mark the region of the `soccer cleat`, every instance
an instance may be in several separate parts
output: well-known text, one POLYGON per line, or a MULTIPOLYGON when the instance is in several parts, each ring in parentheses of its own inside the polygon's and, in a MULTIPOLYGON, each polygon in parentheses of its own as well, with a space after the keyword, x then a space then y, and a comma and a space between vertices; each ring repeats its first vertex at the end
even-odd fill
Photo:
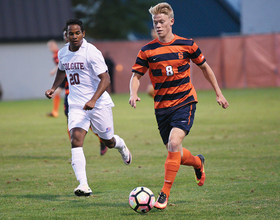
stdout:
POLYGON ((203 155, 199 154, 200 155, 196 155, 200 158, 201 162, 201 168, 197 169, 193 169, 195 170, 195 179, 198 185, 198 186, 202 186, 204 183, 206 177, 204 167, 204 163, 205 159, 203 155))
POLYGON ((128 165, 130 164, 132 160, 132 156, 129 150, 125 144, 123 148, 121 149, 123 150, 118 150, 120 153, 125 164, 128 165))
POLYGON ((92 191, 89 187, 88 185, 79 185, 74 191, 75 195, 78 196, 87 196, 85 197, 92 195, 92 191))
POLYGON ((159 195, 159 196, 154 206, 155 208, 160 209, 165 209, 167 205, 168 199, 165 193, 163 192, 162 191, 159 195))
POLYGON ((108 148, 104 143, 100 141, 100 154, 101 156, 105 154, 107 152, 108 148))

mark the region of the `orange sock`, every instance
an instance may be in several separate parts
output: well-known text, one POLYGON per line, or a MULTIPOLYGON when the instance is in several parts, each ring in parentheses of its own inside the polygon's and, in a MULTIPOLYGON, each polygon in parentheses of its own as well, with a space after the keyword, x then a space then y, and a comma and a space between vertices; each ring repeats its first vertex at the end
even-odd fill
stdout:
POLYGON ((181 160, 181 165, 192 166, 196 169, 199 169, 201 166, 201 161, 198 156, 193 156, 190 152, 190 151, 185 148, 183 148, 183 156, 181 160))
POLYGON ((60 95, 55 95, 53 99, 53 110, 52 111, 53 115, 57 117, 59 113, 58 114, 60 103, 60 98, 61 100, 60 95))
POLYGON ((172 152, 168 151, 168 155, 165 164, 165 176, 164 183, 163 187, 161 191, 163 191, 169 198, 171 188, 175 179, 177 173, 180 167, 181 157, 181 153, 179 152, 172 152))

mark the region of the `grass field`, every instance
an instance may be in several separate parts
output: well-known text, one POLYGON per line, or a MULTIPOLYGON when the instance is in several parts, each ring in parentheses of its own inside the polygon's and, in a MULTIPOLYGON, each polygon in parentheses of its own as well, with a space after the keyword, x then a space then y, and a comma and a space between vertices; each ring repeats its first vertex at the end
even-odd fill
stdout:
POLYGON ((154 209, 147 214, 137 214, 128 206, 128 196, 131 190, 138 186, 145 186, 151 189, 157 197, 163 183, 164 173, 164 164, 167 153, 159 136, 153 111, 153 100, 145 94, 140 94, 141 101, 135 110, 128 105, 129 94, 116 95, 112 96, 116 106, 113 108, 115 127, 115 133, 124 138, 134 158, 130 166, 125 166, 118 152, 113 149, 100 157, 98 139, 89 131, 84 146, 87 163, 88 182, 93 192, 93 196, 88 198, 75 197, 73 190, 78 184, 69 161, 70 155, 70 145, 66 129, 66 121, 62 107, 58 118, 49 118, 44 115, 52 108, 52 101, 46 99, 40 100, 0 102, 0 219, 177 219, 280 219, 280 177, 280 88, 267 89, 225 90, 224 94, 231 105, 226 111, 216 103, 213 91, 198 91, 199 100, 194 125, 188 137, 184 140, 183 145, 194 154, 203 154, 206 158, 206 181, 203 187, 196 186, 192 167, 181 167, 174 183, 167 208, 163 211, 154 209))

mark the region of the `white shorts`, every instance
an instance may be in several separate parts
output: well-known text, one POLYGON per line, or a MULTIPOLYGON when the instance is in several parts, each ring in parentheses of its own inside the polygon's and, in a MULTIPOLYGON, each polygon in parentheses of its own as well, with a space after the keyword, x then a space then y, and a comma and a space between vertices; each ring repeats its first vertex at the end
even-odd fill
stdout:
POLYGON ((71 107, 69 108, 68 119, 68 125, 69 131, 73 128, 78 127, 88 131, 90 125, 93 131, 93 132, 97 134, 100 138, 107 140, 111 139, 113 137, 114 133, 113 116, 111 107, 105 107, 100 109, 98 108, 93 108, 92 110, 88 110, 86 111, 81 108, 77 107, 71 107))

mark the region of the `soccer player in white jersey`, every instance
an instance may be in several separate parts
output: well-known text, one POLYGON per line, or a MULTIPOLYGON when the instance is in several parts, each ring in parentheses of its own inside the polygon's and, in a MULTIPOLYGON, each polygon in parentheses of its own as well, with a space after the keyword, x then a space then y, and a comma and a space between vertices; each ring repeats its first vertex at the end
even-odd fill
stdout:
POLYGON ((85 34, 82 21, 78 19, 70 19, 66 21, 66 35, 68 42, 58 53, 59 62, 55 80, 51 89, 47 90, 45 94, 47 98, 52 98, 55 91, 65 77, 66 72, 70 91, 68 98, 69 105, 68 122, 68 126, 70 131, 71 141, 72 166, 77 179, 80 183, 78 187, 74 190, 75 195, 80 196, 88 196, 93 193, 88 185, 86 173, 86 162, 83 150, 83 141, 90 126, 95 133, 100 137, 102 141, 107 147, 117 149, 120 153, 125 164, 128 165, 132 162, 132 156, 123 139, 114 134, 112 108, 114 104, 110 96, 106 90, 110 83, 110 79, 104 59, 100 51, 93 45, 84 40, 85 34))

